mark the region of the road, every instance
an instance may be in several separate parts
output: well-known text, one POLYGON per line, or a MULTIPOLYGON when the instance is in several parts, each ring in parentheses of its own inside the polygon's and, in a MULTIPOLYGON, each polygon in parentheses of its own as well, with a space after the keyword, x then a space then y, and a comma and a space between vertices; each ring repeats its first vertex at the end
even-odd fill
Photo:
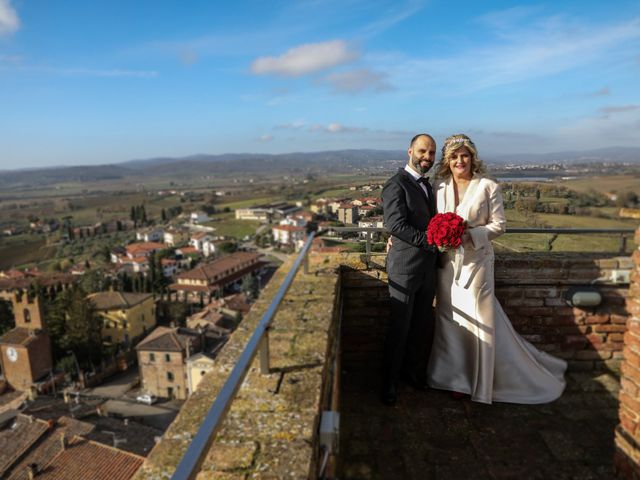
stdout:
POLYGON ((116 399, 122 397, 139 383, 138 367, 133 367, 112 377, 100 385, 93 388, 84 389, 81 393, 84 395, 88 395, 96 397, 101 397, 107 399, 116 399))
POLYGON ((182 403, 174 401, 152 405, 141 404, 131 399, 123 399, 119 400, 109 400, 101 406, 111 416, 118 416, 126 418, 131 418, 139 422, 164 431, 176 416, 182 403))

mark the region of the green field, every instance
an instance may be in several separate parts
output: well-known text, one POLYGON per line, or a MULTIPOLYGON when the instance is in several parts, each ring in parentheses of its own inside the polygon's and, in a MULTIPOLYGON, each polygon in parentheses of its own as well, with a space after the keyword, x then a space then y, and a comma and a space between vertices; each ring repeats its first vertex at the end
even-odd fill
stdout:
POLYGON ((640 194, 640 174, 630 174, 628 175, 617 175, 607 176, 589 177, 567 180, 559 182, 559 184, 575 191, 585 193, 594 190, 600 193, 605 193, 614 191, 618 192, 633 191, 640 194))
POLYGON ((258 221, 244 220, 236 220, 234 212, 224 213, 216 214, 211 217, 213 219, 205 225, 215 228, 215 234, 229 237, 233 237, 237 239, 241 239, 248 235, 252 235, 256 233, 256 229, 262 224, 258 221))

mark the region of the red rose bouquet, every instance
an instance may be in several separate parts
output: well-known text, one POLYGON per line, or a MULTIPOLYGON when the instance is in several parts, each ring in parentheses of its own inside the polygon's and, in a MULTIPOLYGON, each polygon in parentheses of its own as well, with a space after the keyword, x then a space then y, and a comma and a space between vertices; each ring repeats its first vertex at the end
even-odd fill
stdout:
POLYGON ((445 213, 438 213, 431 219, 427 229, 427 240, 429 244, 434 245, 442 252, 452 249, 456 249, 462 245, 462 236, 466 229, 466 223, 464 219, 455 213, 451 212, 445 213))

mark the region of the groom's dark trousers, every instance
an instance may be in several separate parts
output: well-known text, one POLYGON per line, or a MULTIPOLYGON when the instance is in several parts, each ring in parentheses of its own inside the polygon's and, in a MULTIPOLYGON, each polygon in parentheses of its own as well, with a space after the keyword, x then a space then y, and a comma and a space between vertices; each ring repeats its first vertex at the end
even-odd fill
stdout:
POLYGON ((392 236, 392 245, 387 256, 387 267, 391 304, 391 316, 385 343, 384 358, 384 378, 385 386, 395 384, 399 377, 405 375, 422 384, 426 384, 426 371, 434 334, 434 320, 433 300, 435 295, 437 266, 437 250, 427 244, 425 233, 430 219, 436 212, 435 197, 431 188, 427 183, 428 196, 419 183, 402 168, 395 175, 386 182, 382 193, 385 227, 392 236))

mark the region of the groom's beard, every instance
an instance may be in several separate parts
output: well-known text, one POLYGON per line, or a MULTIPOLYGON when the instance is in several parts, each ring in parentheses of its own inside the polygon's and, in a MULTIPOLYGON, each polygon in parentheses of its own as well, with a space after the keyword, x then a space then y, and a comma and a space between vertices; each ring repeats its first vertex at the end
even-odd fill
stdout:
POLYGON ((423 175, 429 171, 433 164, 433 162, 431 161, 426 160, 422 160, 416 157, 412 157, 411 159, 411 163, 414 168, 414 170, 423 175), (426 164, 424 167, 420 164, 426 164))

